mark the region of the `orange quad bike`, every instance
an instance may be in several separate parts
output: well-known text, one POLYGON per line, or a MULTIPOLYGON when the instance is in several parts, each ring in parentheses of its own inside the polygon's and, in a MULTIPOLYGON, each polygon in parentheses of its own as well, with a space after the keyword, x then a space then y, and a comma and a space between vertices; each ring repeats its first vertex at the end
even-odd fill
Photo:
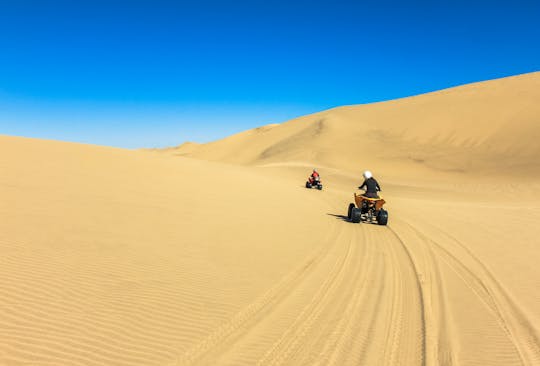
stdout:
POLYGON ((371 223, 375 222, 379 225, 387 225, 388 219, 388 212, 382 206, 387 202, 382 197, 376 198, 370 198, 354 193, 354 197, 355 203, 350 203, 348 209, 348 218, 352 223, 367 222, 371 223))

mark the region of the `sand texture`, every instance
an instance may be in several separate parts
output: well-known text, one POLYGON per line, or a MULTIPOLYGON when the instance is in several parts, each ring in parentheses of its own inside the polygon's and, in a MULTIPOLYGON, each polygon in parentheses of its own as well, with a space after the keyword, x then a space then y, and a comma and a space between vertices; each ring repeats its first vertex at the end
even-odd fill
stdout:
POLYGON ((188 144, 172 149, 136 151, 0 135, 0 366, 41 365, 344 365, 540 365, 540 72, 455 88, 391 102, 338 108, 279 124, 262 127, 207 144, 188 144), (364 169, 371 169, 382 186, 390 217, 388 226, 350 223, 345 216, 364 169), (321 172, 324 190, 307 190, 303 185, 313 166, 321 172))

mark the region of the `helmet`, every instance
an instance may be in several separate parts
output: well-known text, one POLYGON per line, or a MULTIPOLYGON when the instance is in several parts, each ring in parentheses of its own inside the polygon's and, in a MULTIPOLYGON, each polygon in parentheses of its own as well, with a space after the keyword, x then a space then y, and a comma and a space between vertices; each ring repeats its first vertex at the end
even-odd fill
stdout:
POLYGON ((372 173, 369 171, 367 170, 363 172, 363 177, 366 179, 368 179, 372 177, 372 173))
POLYGON ((316 172, 316 170, 317 169, 313 168, 313 172, 316 172))

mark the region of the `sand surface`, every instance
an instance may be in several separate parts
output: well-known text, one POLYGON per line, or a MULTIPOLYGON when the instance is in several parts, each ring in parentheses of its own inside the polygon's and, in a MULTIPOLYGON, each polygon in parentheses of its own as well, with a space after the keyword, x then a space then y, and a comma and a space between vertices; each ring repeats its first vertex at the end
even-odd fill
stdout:
POLYGON ((374 105, 345 107, 250 131, 208 144, 190 144, 162 151, 135 151, 0 135, 0 365, 540 365, 540 100, 540 73, 535 73, 374 105), (362 169, 371 168, 382 185, 390 217, 388 226, 349 223, 345 216, 362 169), (319 168, 325 187, 322 191, 304 189, 305 180, 314 164, 319 168))

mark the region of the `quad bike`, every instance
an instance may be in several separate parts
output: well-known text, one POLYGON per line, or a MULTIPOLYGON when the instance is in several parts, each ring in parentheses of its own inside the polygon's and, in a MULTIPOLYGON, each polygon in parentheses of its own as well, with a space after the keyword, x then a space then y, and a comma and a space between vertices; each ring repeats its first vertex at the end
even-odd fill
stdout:
POLYGON ((311 175, 306 182, 306 188, 310 188, 314 187, 318 189, 318 190, 322 190, 323 186, 319 176, 313 178, 311 175))
POLYGON ((379 225, 387 225, 388 219, 388 212, 381 207, 387 202, 382 197, 376 198, 369 198, 362 195, 357 195, 355 192, 354 197, 355 203, 350 203, 348 209, 348 218, 352 223, 367 222, 375 222, 379 225))

